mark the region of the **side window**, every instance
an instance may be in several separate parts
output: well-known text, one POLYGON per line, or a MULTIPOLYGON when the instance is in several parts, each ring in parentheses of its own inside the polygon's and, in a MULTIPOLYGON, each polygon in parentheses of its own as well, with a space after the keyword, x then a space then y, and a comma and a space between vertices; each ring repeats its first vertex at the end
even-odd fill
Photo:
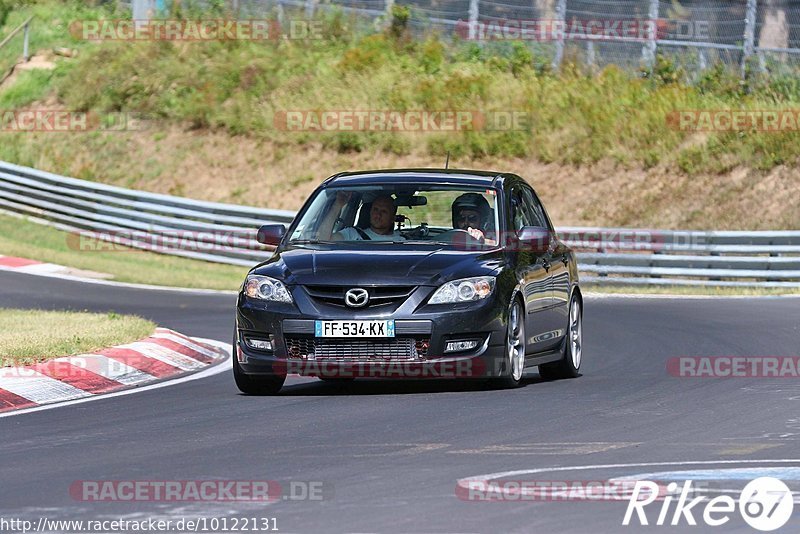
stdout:
POLYGON ((542 207, 540 203, 533 193, 529 188, 523 188, 522 193, 531 216, 531 225, 541 227, 548 228, 547 220, 542 207))
POLYGON ((515 232, 520 230, 524 226, 531 226, 531 215, 526 205, 522 192, 519 188, 514 188, 511 194, 513 227, 515 232))

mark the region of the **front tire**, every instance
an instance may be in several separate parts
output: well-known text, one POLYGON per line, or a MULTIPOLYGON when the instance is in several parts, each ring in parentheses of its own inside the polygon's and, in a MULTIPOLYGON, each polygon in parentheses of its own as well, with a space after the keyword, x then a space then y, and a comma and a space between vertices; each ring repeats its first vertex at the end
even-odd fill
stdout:
POLYGON ((524 321, 525 317, 523 308, 519 301, 514 300, 509 310, 509 314, 507 331, 506 352, 504 376, 495 379, 496 385, 503 388, 515 388, 520 386, 524 373, 524 368, 526 344, 524 321))
POLYGON ((545 364, 539 366, 539 373, 542 378, 546 380, 550 380, 572 378, 578 377, 582 359, 582 311, 580 299, 574 294, 570 302, 568 321, 567 337, 565 341, 565 345, 564 355, 562 359, 556 362, 545 364))
POLYGON ((234 339, 232 362, 233 360, 233 373, 235 382, 238 389, 243 393, 250 395, 275 395, 280 391, 286 379, 286 375, 276 375, 258 376, 248 375, 243 372, 238 362, 236 341, 234 339))

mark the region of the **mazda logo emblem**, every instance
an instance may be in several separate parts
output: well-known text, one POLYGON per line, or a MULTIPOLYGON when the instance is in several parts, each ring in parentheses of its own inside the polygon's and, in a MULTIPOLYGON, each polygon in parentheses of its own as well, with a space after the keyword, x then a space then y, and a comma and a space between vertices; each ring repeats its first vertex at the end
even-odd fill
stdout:
POLYGON ((362 307, 366 306, 369 300, 369 295, 366 289, 360 288, 354 288, 349 290, 345 294, 345 302, 347 306, 352 307, 362 307))

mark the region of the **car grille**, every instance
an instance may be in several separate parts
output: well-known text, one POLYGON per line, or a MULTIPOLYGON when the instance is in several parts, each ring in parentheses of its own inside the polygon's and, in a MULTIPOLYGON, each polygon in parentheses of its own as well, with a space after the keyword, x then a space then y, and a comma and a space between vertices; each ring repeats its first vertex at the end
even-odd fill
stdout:
POLYGON ((427 357, 430 338, 393 338, 384 340, 366 339, 325 339, 294 336, 286 336, 285 341, 289 358, 298 358, 328 361, 354 362, 409 361, 418 361, 427 357))
MULTIPOLYGON (((374 287, 364 286, 358 286, 367 290, 369 294, 369 301, 366 308, 374 308, 402 303, 417 288, 414 286, 378 286, 374 287)), ((316 301, 336 306, 346 307, 344 299, 345 292, 357 286, 310 285, 303 286, 307 293, 316 301)))

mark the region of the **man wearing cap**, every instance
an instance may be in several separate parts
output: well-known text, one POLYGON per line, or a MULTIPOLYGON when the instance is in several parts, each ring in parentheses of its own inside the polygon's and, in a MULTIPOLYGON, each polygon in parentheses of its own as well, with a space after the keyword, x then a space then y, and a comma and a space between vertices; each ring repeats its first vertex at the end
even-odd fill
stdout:
POLYGON ((465 193, 456 198, 452 205, 452 217, 454 229, 458 229, 466 231, 475 239, 483 243, 494 244, 493 240, 487 240, 485 233, 489 225, 489 218, 491 211, 489 204, 485 198, 477 193, 465 193))

